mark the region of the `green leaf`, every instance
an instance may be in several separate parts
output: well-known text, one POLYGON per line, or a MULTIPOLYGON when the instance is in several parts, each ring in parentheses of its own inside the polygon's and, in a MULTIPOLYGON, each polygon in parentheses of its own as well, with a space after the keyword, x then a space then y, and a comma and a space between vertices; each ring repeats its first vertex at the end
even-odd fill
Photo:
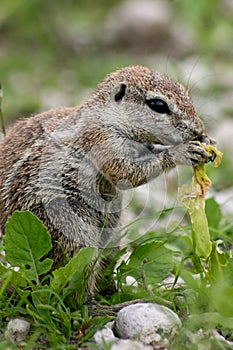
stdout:
POLYGON ((142 264, 143 266, 147 285, 148 284, 154 284, 160 282, 169 275, 173 268, 173 252, 164 246, 164 242, 159 241, 155 241, 149 243, 143 244, 136 248, 131 255, 128 264, 123 267, 127 269, 125 273, 133 277, 139 282, 142 278, 142 264))
MULTIPOLYGON (((233 329, 233 317, 226 317, 222 315, 217 312, 202 312, 200 321, 200 314, 193 314, 189 317, 189 321, 190 319, 193 327, 198 327, 199 330, 200 325, 202 329, 207 329, 207 330, 211 328, 214 329, 221 329, 221 334, 224 330, 219 327, 220 325, 224 327, 226 331, 229 331, 229 329, 233 329)), ((219 348, 215 348, 220 350, 220 349, 224 350, 231 349, 230 347, 228 348, 223 347, 219 348)))
POLYGON ((225 284, 226 282, 228 285, 233 287, 233 258, 231 258, 228 263, 224 271, 225 284))
MULTIPOLYGON (((14 297, 13 295, 15 291, 16 292, 18 296, 23 297, 23 294, 25 297, 25 293, 24 288, 27 284, 27 281, 19 272, 15 271, 11 268, 9 268, 5 266, 0 262, 0 312, 7 306, 8 302, 7 300, 10 300, 9 294, 14 297), (12 289, 13 286, 13 291, 12 289), (11 291, 10 293, 8 292, 11 291)), ((14 312, 11 308, 10 313, 12 311, 14 315, 14 312)))
POLYGON ((183 269, 182 270, 180 276, 185 282, 188 288, 187 290, 193 292, 199 293, 200 289, 200 283, 199 279, 195 278, 193 273, 190 271, 185 269, 185 268, 183 269))
POLYGON ((213 248, 210 256, 209 263, 209 267, 208 272, 211 277, 212 281, 217 281, 221 279, 226 282, 225 277, 225 269, 228 265, 230 257, 229 253, 226 249, 224 242, 222 240, 218 240, 213 242, 213 248))
POLYGON ((87 247, 80 250, 65 266, 53 271, 54 278, 51 283, 52 289, 58 293, 65 287, 66 287, 68 283, 72 281, 73 277, 75 276, 77 292, 81 292, 85 286, 84 285, 86 274, 87 269, 92 261, 96 254, 96 247, 87 247))
MULTIPOLYGON (((7 286, 11 285, 12 286, 16 289, 16 288, 21 287, 25 287, 27 282, 27 281, 19 272, 15 271, 12 269, 7 267, 0 262, 0 274, 1 278, 4 282, 1 287, 2 290, 4 284, 6 283, 7 286)), ((1 296, 1 292, 0 290, 0 294, 1 296)))
POLYGON ((6 255, 6 259, 11 265, 20 267, 20 271, 30 280, 33 280, 39 283, 39 276, 48 272, 51 268, 52 264, 52 260, 47 258, 41 261, 41 258, 50 251, 52 247, 51 238, 47 230, 43 224, 35 215, 28 211, 21 211, 23 212, 15 211, 6 224, 6 232, 4 236, 4 244, 6 255))
POLYGON ((213 304, 215 308, 219 313, 219 314, 224 316, 227 317, 233 317, 233 306, 232 302, 233 294, 233 287, 230 287, 223 283, 216 283, 211 289, 212 294, 211 297, 213 304))
POLYGON ((209 228, 205 211, 205 198, 201 195, 200 195, 198 191, 195 182, 194 178, 192 185, 184 185, 179 188, 179 201, 187 208, 191 220, 192 228, 192 236, 193 240, 194 252, 197 256, 201 258, 205 258, 205 259, 209 257, 212 249, 212 243, 210 240, 209 228))
POLYGON ((210 228, 211 227, 217 229, 218 229, 220 222, 222 218, 222 214, 220 205, 218 204, 214 198, 210 198, 206 200, 205 205, 205 209, 208 222, 210 228))

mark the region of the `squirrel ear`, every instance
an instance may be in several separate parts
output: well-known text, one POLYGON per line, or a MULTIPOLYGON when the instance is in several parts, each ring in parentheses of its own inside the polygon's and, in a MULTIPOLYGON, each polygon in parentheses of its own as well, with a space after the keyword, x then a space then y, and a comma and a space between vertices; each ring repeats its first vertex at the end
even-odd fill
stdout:
POLYGON ((124 97, 126 89, 126 84, 122 83, 121 83, 117 90, 117 92, 116 92, 114 97, 116 102, 120 101, 124 97))

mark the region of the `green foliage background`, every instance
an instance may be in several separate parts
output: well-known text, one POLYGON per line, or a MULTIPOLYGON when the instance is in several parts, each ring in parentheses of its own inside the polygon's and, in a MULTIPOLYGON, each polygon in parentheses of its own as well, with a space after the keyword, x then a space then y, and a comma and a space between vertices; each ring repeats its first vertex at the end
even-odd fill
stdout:
MULTIPOLYGON (((189 56, 194 57, 193 62, 198 65, 198 61, 205 61, 211 65, 228 65, 232 70, 232 39, 233 17, 226 5, 229 1, 213 0, 180 0, 168 1, 173 12, 173 23, 182 24, 182 31, 180 35, 180 45, 184 45, 182 39, 186 31, 191 32, 195 43, 193 49, 178 57, 175 49, 167 47, 159 52, 158 45, 154 45, 153 39, 150 43, 150 50, 144 50, 145 44, 139 40, 137 50, 132 52, 129 47, 112 47, 104 46, 102 39, 105 37, 104 24, 110 12, 117 6, 125 2, 121 0, 101 0, 97 1, 85 0, 50 1, 40 0, 2 0, 0 4, 0 79, 5 90, 4 105, 6 119, 12 119, 41 110, 52 104, 49 100, 57 93, 66 103, 75 104, 80 102, 86 93, 86 89, 91 89, 109 72, 119 67, 130 64, 148 64, 152 62, 156 69, 156 57, 160 55, 174 66, 189 56)), ((216 83, 213 89, 221 89, 222 83, 220 78, 216 83)), ((177 66, 171 69, 177 71, 177 66)))

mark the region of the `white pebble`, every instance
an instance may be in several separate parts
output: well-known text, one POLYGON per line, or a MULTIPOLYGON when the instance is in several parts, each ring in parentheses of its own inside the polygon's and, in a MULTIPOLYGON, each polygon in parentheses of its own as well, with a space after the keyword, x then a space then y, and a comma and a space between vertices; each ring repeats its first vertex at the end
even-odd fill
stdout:
POLYGON ((117 335, 121 338, 126 338, 133 339, 141 341, 146 344, 150 344, 154 341, 157 342, 161 342, 165 345, 167 345, 167 341, 173 337, 181 327, 181 322, 178 316, 171 310, 164 306, 152 303, 137 303, 126 307, 119 311, 116 321, 116 331, 117 335))
POLYGON ((22 342, 26 340, 30 327, 30 323, 24 320, 20 319, 14 319, 8 322, 7 328, 5 332, 5 337, 8 341, 15 342, 22 342))

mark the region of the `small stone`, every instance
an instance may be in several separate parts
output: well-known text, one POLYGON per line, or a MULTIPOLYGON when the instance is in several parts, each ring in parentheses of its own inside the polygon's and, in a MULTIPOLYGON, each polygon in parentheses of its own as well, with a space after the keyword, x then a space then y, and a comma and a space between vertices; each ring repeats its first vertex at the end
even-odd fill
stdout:
POLYGON ((112 343, 112 344, 116 342, 118 339, 114 334, 112 329, 114 322, 108 322, 110 323, 106 324, 104 328, 96 332, 94 336, 95 341, 97 345, 100 349, 104 349, 104 344, 112 343))
POLYGON ((126 338, 133 339, 141 341, 146 344, 151 344, 152 342, 161 343, 161 345, 167 345, 168 341, 172 339, 177 332, 181 327, 181 322, 178 316, 171 310, 164 306, 152 303, 137 303, 126 307, 119 311, 116 321, 115 329, 120 338, 126 338))
POLYGON ((153 350, 153 347, 148 345, 145 345, 137 341, 126 339, 128 340, 123 339, 125 340, 122 339, 111 347, 110 350, 146 350, 153 350))
POLYGON ((30 323, 24 320, 20 319, 14 319, 8 322, 7 328, 5 332, 5 337, 8 341, 15 342, 22 342, 26 340, 30 327, 30 323))

